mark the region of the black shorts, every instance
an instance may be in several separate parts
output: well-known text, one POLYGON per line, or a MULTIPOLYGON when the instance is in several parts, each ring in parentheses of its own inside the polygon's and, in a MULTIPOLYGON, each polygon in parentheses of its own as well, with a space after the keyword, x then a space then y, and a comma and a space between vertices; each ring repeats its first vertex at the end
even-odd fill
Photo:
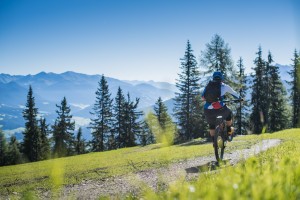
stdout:
POLYGON ((216 118, 217 116, 221 116, 227 120, 225 121, 230 121, 232 118, 232 112, 226 105, 220 109, 214 110, 216 109, 204 109, 204 113, 205 117, 206 120, 209 125, 209 129, 215 129, 216 123, 216 118))

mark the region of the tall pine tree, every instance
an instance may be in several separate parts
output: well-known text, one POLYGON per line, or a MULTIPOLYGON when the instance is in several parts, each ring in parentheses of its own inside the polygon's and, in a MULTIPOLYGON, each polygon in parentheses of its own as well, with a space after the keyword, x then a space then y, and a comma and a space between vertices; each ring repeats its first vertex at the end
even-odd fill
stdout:
POLYGON ((125 143, 126 134, 125 125, 125 106, 126 102, 125 97, 121 88, 119 86, 115 99, 113 109, 113 116, 115 120, 114 119, 113 130, 115 135, 116 145, 117 148, 121 148, 126 146, 125 143))
POLYGON ((264 118, 265 120, 265 124, 267 128, 270 124, 269 123, 269 119, 270 105, 272 100, 270 99, 272 98, 270 94, 271 86, 271 78, 272 74, 271 72, 273 60, 273 58, 270 52, 270 50, 268 54, 267 60, 265 63, 265 73, 264 77, 265 81, 264 80, 265 96, 265 114, 264 118))
POLYGON ((41 140, 40 131, 38 125, 37 118, 38 110, 35 106, 35 99, 33 95, 33 91, 31 86, 29 86, 29 91, 28 91, 26 107, 23 111, 23 116, 25 120, 25 130, 23 133, 24 136, 22 145, 22 149, 24 154, 30 162, 31 161, 37 161, 41 159, 41 140))
MULTIPOLYGON (((244 102, 240 102, 238 107, 237 112, 235 119, 235 125, 237 128, 236 133, 242 135, 243 133, 243 135, 247 133, 248 123, 248 115, 247 117, 248 109, 247 110, 248 105, 246 101, 244 102)), ((245 67, 244 67, 242 58, 240 57, 237 64, 238 72, 238 76, 237 74, 238 79, 239 91, 239 96, 244 99, 246 99, 246 95, 248 90, 247 85, 248 80, 246 75, 245 74, 245 67)))
MULTIPOLYGON (((161 132, 160 138, 161 137, 163 136, 165 139, 169 140, 168 143, 173 145, 176 134, 176 130, 177 131, 171 117, 168 113, 168 111, 166 106, 163 102, 161 98, 162 97, 159 97, 154 106, 154 115, 157 120, 159 127, 155 129, 162 131, 161 132)), ((151 128, 153 129, 154 123, 151 128)), ((157 142, 162 142, 160 141, 159 141, 157 142)))
POLYGON ((193 114, 192 123, 191 121, 192 125, 194 138, 209 136, 207 134, 206 136, 208 125, 205 119, 204 112, 204 104, 205 102, 203 101, 201 96, 198 92, 195 96, 194 100, 193 98, 193 103, 191 104, 192 108, 192 110, 191 108, 193 114))
POLYGON ((90 127, 92 131, 92 151, 93 151, 97 152, 106 150, 108 148, 106 145, 108 142, 109 137, 113 134, 113 130, 112 124, 113 126, 113 122, 112 103, 111 94, 109 91, 108 84, 103 74, 96 92, 96 101, 93 108, 93 112, 90 113, 95 116, 93 117, 95 118, 91 119, 90 127))
POLYGON ((140 139, 141 145, 143 146, 155 143, 156 142, 154 134, 151 130, 147 121, 145 119, 143 122, 142 120, 141 127, 141 133, 138 135, 140 139))
POLYGON ((6 165, 7 161, 6 162, 7 154, 7 142, 3 131, 0 128, 0 166, 2 166, 6 165))
POLYGON ((268 112, 269 110, 268 119, 268 130, 269 132, 273 132, 285 129, 286 128, 288 123, 286 121, 287 117, 286 104, 287 101, 286 96, 286 92, 285 90, 279 74, 279 67, 273 64, 273 59, 270 51, 268 55, 268 60, 267 64, 268 68, 268 100, 269 100, 268 105, 268 112))
POLYGON ((46 122, 46 119, 44 118, 40 118, 39 122, 39 126, 41 135, 41 159, 44 160, 50 158, 51 153, 50 142, 48 137, 50 130, 49 131, 49 126, 46 122))
POLYGON ((188 40, 187 44, 185 54, 181 61, 181 67, 182 72, 179 74, 179 78, 176 83, 176 86, 180 91, 175 93, 175 99, 174 114, 177 119, 177 123, 179 127, 179 132, 180 140, 184 141, 193 139, 195 136, 194 128, 195 129, 195 125, 194 123, 198 114, 193 104, 197 102, 196 98, 199 93, 200 89, 199 82, 200 78, 199 71, 197 67, 197 63, 190 43, 188 40))
POLYGON ((289 73, 291 75, 292 81, 288 82, 291 86, 291 98, 290 98, 292 101, 292 127, 296 128, 299 127, 300 127, 300 58, 299 54, 296 49, 294 52, 294 56, 293 60, 292 69, 289 73))
POLYGON ((230 54, 231 50, 228 45, 220 35, 216 34, 215 34, 212 39, 210 43, 206 44, 206 49, 203 51, 201 53, 200 65, 203 67, 204 71, 204 75, 211 75, 216 71, 220 71, 224 76, 225 82, 226 82, 232 85, 234 82, 236 78, 235 77, 235 70, 232 59, 230 54))
POLYGON ((7 161, 9 165, 13 165, 22 163, 22 158, 21 154, 19 150, 19 144, 15 136, 12 136, 10 139, 9 145, 8 148, 7 157, 7 161))
POLYGON ((139 102, 139 98, 135 98, 137 99, 135 101, 131 101, 130 95, 128 92, 124 107, 125 109, 124 117, 125 125, 124 130, 125 128, 125 136, 126 134, 125 141, 125 146, 127 147, 131 147, 136 145, 136 135, 140 135, 142 130, 141 126, 141 122, 139 120, 140 116, 142 116, 142 112, 137 110, 137 109, 139 102))
POLYGON ((268 101, 266 88, 267 89, 268 88, 266 84, 266 63, 263 59, 260 45, 257 53, 257 57, 254 61, 255 66, 254 69, 255 74, 251 76, 253 79, 252 90, 251 103, 253 107, 252 106, 252 111, 250 117, 252 129, 253 133, 257 134, 262 133, 263 129, 265 126, 265 118, 267 115, 267 105, 268 101))
POLYGON ((75 144, 75 151, 77 155, 82 154, 84 154, 86 152, 85 147, 86 149, 85 141, 82 137, 82 130, 81 126, 78 130, 76 137, 75 144))
POLYGON ((57 117, 54 124, 53 128, 54 148, 54 152, 55 156, 60 157, 72 155, 74 151, 74 135, 75 123, 72 119, 71 111, 70 106, 67 105, 67 101, 65 96, 61 102, 61 105, 56 105, 57 109, 56 112, 58 116, 57 117))
POLYGON ((155 104, 154 108, 155 114, 160 125, 163 130, 166 129, 169 124, 172 123, 171 117, 168 115, 167 108, 163 102, 161 98, 162 97, 159 97, 155 104))

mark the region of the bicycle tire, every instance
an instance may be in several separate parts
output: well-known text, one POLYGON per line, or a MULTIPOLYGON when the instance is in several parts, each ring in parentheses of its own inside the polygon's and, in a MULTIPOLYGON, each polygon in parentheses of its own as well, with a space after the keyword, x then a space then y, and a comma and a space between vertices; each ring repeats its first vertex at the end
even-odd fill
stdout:
POLYGON ((225 142, 224 131, 219 127, 221 126, 217 126, 215 130, 214 145, 215 156, 217 161, 218 162, 223 160, 224 153, 225 147, 225 142))

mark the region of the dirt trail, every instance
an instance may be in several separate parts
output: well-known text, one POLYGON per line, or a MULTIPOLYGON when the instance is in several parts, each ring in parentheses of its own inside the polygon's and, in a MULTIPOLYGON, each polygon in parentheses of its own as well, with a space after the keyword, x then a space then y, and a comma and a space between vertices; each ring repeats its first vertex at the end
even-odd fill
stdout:
MULTIPOLYGON (((215 160, 214 156, 208 156, 206 157, 200 157, 175 163, 169 165, 168 167, 148 170, 128 175, 120 176, 104 180, 94 181, 85 181, 79 184, 65 187, 62 193, 63 193, 61 199, 97 199, 101 196, 115 196, 122 197, 130 192, 134 193, 138 193, 143 185, 145 185, 154 189, 159 189, 166 188, 168 184, 181 178, 185 178, 187 181, 198 177, 200 172, 207 171, 207 167, 211 167, 215 160)), ((267 139, 269 140, 264 140, 248 149, 239 150, 229 153, 225 153, 224 157, 228 164, 233 165, 244 159, 259 153, 279 144, 281 140, 277 139, 267 139)), ((49 193, 45 192, 39 196, 43 199, 47 199, 51 198, 49 193)))

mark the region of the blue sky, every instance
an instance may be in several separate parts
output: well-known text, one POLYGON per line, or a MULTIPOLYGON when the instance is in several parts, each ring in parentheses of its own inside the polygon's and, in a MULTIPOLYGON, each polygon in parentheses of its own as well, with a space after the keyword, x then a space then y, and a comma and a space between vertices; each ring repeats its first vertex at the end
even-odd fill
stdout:
POLYGON ((16 74, 35 74, 42 71, 59 73, 67 71, 72 71, 89 74, 99 74, 124 80, 149 80, 175 82, 179 72, 180 60, 185 52, 187 40, 190 40, 195 55, 198 60, 206 44, 210 42, 214 34, 219 34, 231 48, 231 55, 235 63, 241 55, 248 72, 251 71, 258 47, 260 44, 265 58, 269 50, 273 53, 275 62, 286 65, 290 64, 295 49, 300 49, 300 1, 294 0, 164 0, 6 0, 0 0, 0 73, 16 74))

